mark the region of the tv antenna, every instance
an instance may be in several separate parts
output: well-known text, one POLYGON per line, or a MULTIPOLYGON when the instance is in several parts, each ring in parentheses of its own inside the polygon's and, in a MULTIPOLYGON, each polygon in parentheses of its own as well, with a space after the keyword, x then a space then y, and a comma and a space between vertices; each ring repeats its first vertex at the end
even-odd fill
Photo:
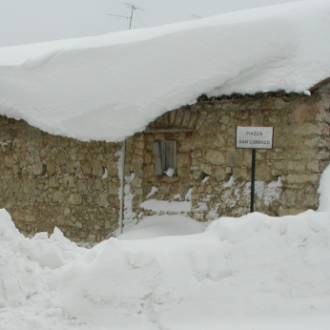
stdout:
POLYGON ((110 13, 109 13, 105 15, 122 18, 128 20, 128 29, 130 30, 133 28, 133 24, 135 15, 135 12, 138 10, 143 10, 143 8, 142 7, 138 7, 132 3, 125 2, 122 4, 125 4, 129 9, 129 14, 128 16, 116 14, 110 13))

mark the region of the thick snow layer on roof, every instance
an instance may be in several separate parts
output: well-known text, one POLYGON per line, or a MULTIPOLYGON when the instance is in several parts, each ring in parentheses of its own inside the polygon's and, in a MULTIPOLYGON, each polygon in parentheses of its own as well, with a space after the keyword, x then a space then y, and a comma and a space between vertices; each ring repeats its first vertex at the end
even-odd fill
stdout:
POLYGON ((250 93, 280 90, 302 92, 330 75, 330 44, 328 40, 330 33, 330 1, 319 0, 314 2, 300 2, 238 12, 195 21, 156 28, 115 33, 101 36, 0 49, 0 113, 12 117, 22 119, 48 132, 87 140, 91 139, 117 141, 142 129, 152 120, 164 112, 195 101, 202 93, 217 95, 236 93, 250 93))

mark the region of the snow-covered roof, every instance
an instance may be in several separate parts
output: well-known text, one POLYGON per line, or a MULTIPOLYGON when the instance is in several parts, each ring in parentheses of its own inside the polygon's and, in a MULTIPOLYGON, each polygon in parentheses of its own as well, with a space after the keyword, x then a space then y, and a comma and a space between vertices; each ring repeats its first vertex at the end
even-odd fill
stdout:
POLYGON ((41 129, 53 133, 85 140, 94 139, 98 140, 117 141, 142 129, 152 120, 166 111, 174 109, 184 104, 192 104, 201 93, 213 96, 235 93, 251 93, 284 90, 288 92, 302 92, 318 82, 330 76, 330 2, 326 0, 317 0, 313 2, 305 1, 231 13, 199 20, 155 28, 129 31, 79 39, 75 39, 14 47, 0 48, 0 114, 24 120, 41 129))

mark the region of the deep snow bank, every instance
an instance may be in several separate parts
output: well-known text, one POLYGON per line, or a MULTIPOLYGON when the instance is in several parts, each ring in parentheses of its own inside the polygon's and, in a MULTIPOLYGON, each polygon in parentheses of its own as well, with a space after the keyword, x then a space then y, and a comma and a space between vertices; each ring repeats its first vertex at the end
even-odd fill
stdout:
POLYGON ((200 94, 219 95, 233 93, 254 93, 260 91, 272 91, 280 89, 301 92, 330 75, 330 44, 324 40, 330 33, 330 2, 325 0, 299 2, 226 14, 210 18, 156 28, 109 34, 103 36, 61 41, 27 46, 4 48, 0 49, 0 113, 12 117, 25 119, 31 124, 49 132, 75 137, 84 140, 95 139, 118 140, 144 128, 147 123, 164 112, 194 101, 200 94))
POLYGON ((68 313, 88 322, 92 322, 99 325, 117 324, 118 328, 127 322, 134 323, 142 327, 152 321, 165 329, 171 329, 170 324, 190 322, 195 318, 206 319, 210 316, 225 320, 233 320, 237 318, 289 317, 306 313, 326 315, 330 312, 330 256, 328 252, 330 239, 330 214, 310 211, 295 217, 272 218, 261 214, 253 214, 237 219, 222 219, 214 222, 205 233, 187 236, 131 241, 120 241, 112 239, 89 251, 89 255, 72 263, 64 272, 64 279, 59 288, 63 306, 68 313), (187 318, 187 313, 195 315, 187 318), (116 313, 108 312, 116 309, 116 313))
POLYGON ((13 223, 9 214, 4 210, 0 210, 0 307, 11 306, 20 306, 27 303, 32 297, 40 295, 45 291, 49 290, 44 274, 59 268, 81 254, 83 250, 79 249, 75 244, 66 239, 60 231, 56 229, 49 239, 46 233, 37 234, 34 238, 30 239, 26 238, 18 231, 13 223))
POLYGON ((100 330, 110 326, 115 329, 209 329, 219 329, 219 323, 225 330, 247 329, 247 325, 256 329, 310 329, 311 324, 317 324, 317 330, 327 329, 330 309, 330 257, 329 253, 330 231, 330 213, 308 211, 297 216, 274 218, 256 213, 237 219, 223 218, 212 223, 204 233, 184 236, 164 237, 131 241, 111 239, 101 243, 90 250, 79 248, 62 237, 58 232, 48 240, 43 234, 29 240, 18 233, 6 212, 2 211, 0 215, 0 318, 2 329, 11 330, 25 324, 25 330, 49 328, 58 330, 79 328, 100 330))

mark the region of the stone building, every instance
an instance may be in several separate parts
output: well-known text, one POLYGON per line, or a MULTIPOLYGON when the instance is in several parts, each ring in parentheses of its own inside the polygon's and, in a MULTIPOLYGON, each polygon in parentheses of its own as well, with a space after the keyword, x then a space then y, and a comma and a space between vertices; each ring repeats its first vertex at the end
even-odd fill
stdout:
POLYGON ((249 212, 251 157, 250 151, 235 149, 235 131, 237 126, 274 126, 274 149, 257 151, 256 210, 273 215, 294 214, 310 208, 318 209, 318 186, 321 173, 330 161, 330 81, 326 80, 311 89, 311 95, 276 93, 267 93, 250 96, 234 95, 229 97, 215 98, 200 97, 196 103, 166 113, 149 124, 147 128, 122 142, 83 142, 46 133, 30 126, 26 122, 0 117, 0 153, 2 161, 0 165, 0 206, 9 210, 19 229, 26 233, 34 233, 38 231, 52 231, 56 225, 69 237, 78 241, 99 241, 129 223, 138 221, 143 215, 159 212, 186 213, 201 221, 207 221, 223 216, 238 216, 249 212))

